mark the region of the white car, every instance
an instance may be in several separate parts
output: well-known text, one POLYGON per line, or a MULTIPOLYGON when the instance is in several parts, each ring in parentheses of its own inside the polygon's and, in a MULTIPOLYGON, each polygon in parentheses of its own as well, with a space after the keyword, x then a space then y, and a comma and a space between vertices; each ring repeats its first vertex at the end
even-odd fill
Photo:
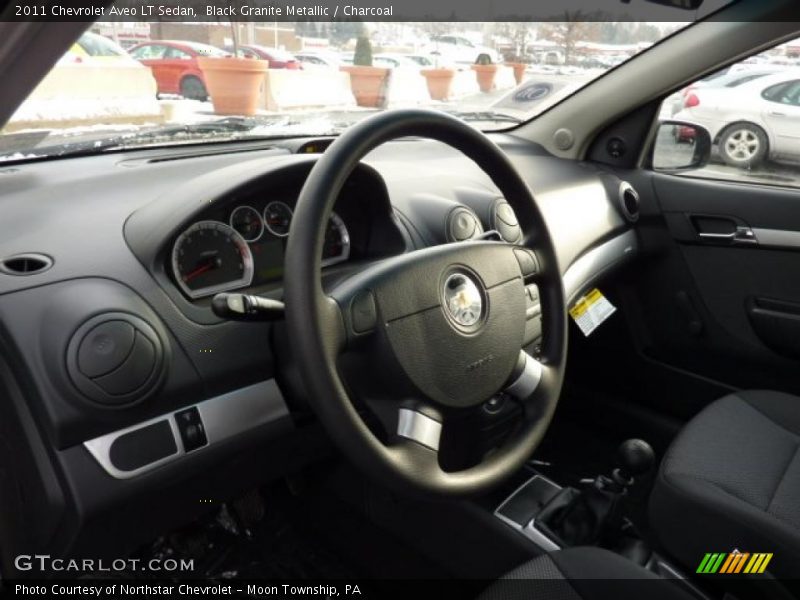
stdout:
POLYGON ((670 97, 669 102, 671 109, 670 116, 674 115, 683 109, 686 99, 690 93, 700 88, 734 88, 759 78, 787 71, 786 68, 773 65, 756 65, 744 70, 728 70, 724 73, 716 73, 704 79, 699 80, 684 88, 670 97))
POLYGON ((723 87, 702 87, 691 91, 684 100, 684 108, 673 117, 677 120, 691 122, 701 125, 709 130, 712 140, 718 145, 719 155, 726 164, 742 168, 754 168, 768 158, 785 157, 800 158, 800 69, 790 68, 777 74, 764 76, 738 86, 734 89, 723 87))
POLYGON ((295 58, 301 62, 305 68, 319 68, 338 69, 341 63, 338 56, 332 53, 322 52, 313 52, 307 51, 294 53, 295 58))
POLYGON ((502 60, 498 52, 488 47, 475 44, 466 37, 457 35, 439 35, 431 38, 431 42, 423 51, 424 54, 428 54, 438 58, 440 63, 452 62, 457 63, 476 63, 482 55, 487 55, 492 63, 497 63, 502 60))
POLYGON ((373 65, 378 67, 391 68, 403 67, 412 68, 420 68, 420 66, 417 62, 407 55, 392 53, 382 53, 373 55, 373 65))

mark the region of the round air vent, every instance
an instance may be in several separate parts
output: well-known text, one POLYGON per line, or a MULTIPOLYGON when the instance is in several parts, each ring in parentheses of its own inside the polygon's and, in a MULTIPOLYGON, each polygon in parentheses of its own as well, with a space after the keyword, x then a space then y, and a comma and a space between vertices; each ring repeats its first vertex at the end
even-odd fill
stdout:
POLYGON ((37 253, 27 253, 10 256, 0 260, 0 271, 6 274, 22 276, 37 274, 47 270, 53 265, 53 260, 49 257, 45 255, 37 253))
POLYGON ((102 405, 111 406, 127 405, 142 399, 152 391, 161 379, 165 369, 163 345, 155 330, 142 319, 126 313, 105 313, 89 319, 73 334, 67 350, 67 367, 72 381, 85 396, 102 405))
POLYGON ((483 233, 483 228, 476 214, 468 208, 464 207, 457 207, 448 214, 446 222, 447 236, 448 241, 454 242, 472 239, 483 233))
POLYGON ((522 231, 512 207, 503 199, 501 198, 495 201, 492 211, 492 228, 497 231, 506 242, 515 243, 521 239, 522 235, 522 231))
POLYGON ((630 222, 635 222, 638 220, 640 211, 640 200, 638 192, 627 182, 623 181, 620 185, 618 194, 620 209, 625 217, 630 222))

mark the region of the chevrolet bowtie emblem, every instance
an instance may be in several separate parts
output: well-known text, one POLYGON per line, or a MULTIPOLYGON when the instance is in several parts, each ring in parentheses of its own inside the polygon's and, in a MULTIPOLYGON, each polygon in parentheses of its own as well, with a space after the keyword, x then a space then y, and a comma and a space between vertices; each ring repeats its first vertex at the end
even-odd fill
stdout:
POLYGON ((443 292, 444 306, 451 319, 458 325, 465 327, 471 327, 478 323, 483 314, 483 298, 479 287, 472 278, 462 273, 454 273, 446 279, 443 292))

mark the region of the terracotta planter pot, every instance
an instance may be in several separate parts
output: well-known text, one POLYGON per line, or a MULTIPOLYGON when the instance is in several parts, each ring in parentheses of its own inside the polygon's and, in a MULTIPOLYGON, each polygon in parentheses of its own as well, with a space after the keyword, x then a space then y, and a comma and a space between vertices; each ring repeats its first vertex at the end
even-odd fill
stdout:
POLYGON ((352 66, 348 65, 339 67, 343 71, 349 73, 350 77, 351 89, 358 105, 364 107, 381 107, 385 103, 386 85, 389 69, 369 66, 352 66))
POLYGON ((481 92, 490 92, 493 88, 498 65, 495 64, 483 65, 474 64, 470 66, 476 73, 477 79, 481 92))
POLYGON ((454 69, 438 68, 431 68, 429 69, 422 69, 421 73, 426 79, 428 89, 431 99, 436 100, 447 100, 450 96, 451 87, 455 74, 454 69))
POLYGON ((203 73, 208 91, 213 104, 215 113, 221 115, 237 115, 250 116, 256 113, 259 101, 261 87, 264 81, 264 75, 269 66, 269 61, 232 57, 198 57, 198 64, 203 73))
POLYGON ((505 65, 513 68, 515 80, 517 84, 521 83, 523 79, 525 71, 527 65, 524 64, 524 63, 508 62, 505 65))

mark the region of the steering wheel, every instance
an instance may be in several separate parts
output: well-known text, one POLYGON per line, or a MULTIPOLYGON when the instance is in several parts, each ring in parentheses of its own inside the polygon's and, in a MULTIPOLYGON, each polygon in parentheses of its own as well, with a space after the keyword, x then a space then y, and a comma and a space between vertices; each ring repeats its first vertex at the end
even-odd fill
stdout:
POLYGON ((430 110, 412 109, 382 112, 352 126, 336 139, 313 166, 297 201, 286 252, 285 279, 286 324, 292 350, 313 409, 340 450, 369 475, 394 488, 438 495, 467 495, 486 491, 520 468, 540 442, 552 418, 561 389, 566 357, 567 322, 563 285, 553 242, 532 193, 504 153, 487 136, 454 117, 430 110), (321 280, 321 259, 326 228, 333 206, 348 176, 368 152, 385 142, 405 136, 432 138, 459 150, 484 170, 514 209, 523 231, 523 243, 516 245, 493 241, 467 241, 420 249, 372 263, 324 291, 321 280), (521 418, 511 434, 478 464, 458 471, 445 471, 439 463, 439 445, 451 419, 478 408, 500 392, 522 404, 521 418), (543 340, 538 360, 524 350, 526 316, 525 285, 537 284, 542 312, 543 340), (360 411, 365 402, 382 416, 383 430, 375 433, 360 411), (363 394, 354 393, 361 375, 380 383, 363 394))

